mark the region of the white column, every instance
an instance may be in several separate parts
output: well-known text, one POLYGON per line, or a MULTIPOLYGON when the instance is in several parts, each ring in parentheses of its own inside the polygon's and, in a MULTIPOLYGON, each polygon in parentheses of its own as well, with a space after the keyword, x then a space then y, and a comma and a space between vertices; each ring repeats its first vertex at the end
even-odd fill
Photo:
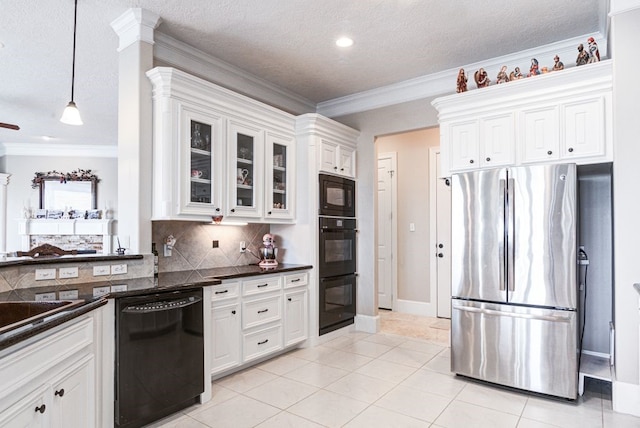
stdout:
POLYGON ((6 238, 7 216, 7 188, 11 174, 0 173, 0 257, 3 257, 6 253, 6 238))
POLYGON ((153 65, 153 57, 154 31, 160 21, 159 15, 137 8, 128 10, 110 24, 119 37, 119 92, 118 143, 118 211, 116 217, 118 221, 118 236, 122 242, 129 241, 128 253, 139 253, 143 254, 151 252, 152 136, 152 87, 145 74, 153 65))

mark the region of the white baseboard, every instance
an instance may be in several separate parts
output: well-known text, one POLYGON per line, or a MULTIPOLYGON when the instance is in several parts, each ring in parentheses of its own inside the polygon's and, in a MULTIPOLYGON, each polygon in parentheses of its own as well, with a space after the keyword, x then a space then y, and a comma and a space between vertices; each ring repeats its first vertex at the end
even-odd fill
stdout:
POLYGON ((398 299, 395 303, 394 311, 404 313, 422 316, 437 317, 437 309, 435 303, 428 303, 398 299))
POLYGON ((355 325, 356 331, 360 331, 370 333, 377 333, 380 329, 380 316, 371 316, 358 314, 355 318, 355 325))
POLYGON ((612 388, 613 410, 616 412, 629 414, 640 417, 640 385, 627 383, 618 381, 614 381, 612 384, 612 388))

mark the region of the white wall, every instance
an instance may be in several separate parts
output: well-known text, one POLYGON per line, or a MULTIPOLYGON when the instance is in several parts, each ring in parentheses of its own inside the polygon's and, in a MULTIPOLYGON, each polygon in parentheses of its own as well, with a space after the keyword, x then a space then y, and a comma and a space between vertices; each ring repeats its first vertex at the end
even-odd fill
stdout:
POLYGON ((20 238, 17 232, 18 226, 18 221, 22 216, 23 207, 27 205, 34 209, 39 207, 39 189, 31 189, 31 181, 34 177, 36 172, 58 171, 64 173, 79 169, 90 169, 100 180, 97 185, 97 208, 104 211, 107 204, 114 212, 114 217, 117 218, 117 162, 115 158, 70 157, 20 156, 9 155, 4 157, 4 172, 12 175, 7 189, 7 244, 6 248, 8 252, 20 250, 20 238))
POLYGON ((430 303, 430 285, 429 281, 431 268, 430 263, 430 197, 429 193, 431 172, 429 168, 429 148, 439 146, 439 127, 379 137, 375 140, 376 160, 379 153, 397 152, 397 170, 394 176, 397 181, 397 210, 394 214, 398 225, 397 238, 397 253, 394 257, 398 266, 397 285, 398 299, 426 303, 430 303), (412 222, 415 226, 415 231, 411 232, 409 226, 412 222))

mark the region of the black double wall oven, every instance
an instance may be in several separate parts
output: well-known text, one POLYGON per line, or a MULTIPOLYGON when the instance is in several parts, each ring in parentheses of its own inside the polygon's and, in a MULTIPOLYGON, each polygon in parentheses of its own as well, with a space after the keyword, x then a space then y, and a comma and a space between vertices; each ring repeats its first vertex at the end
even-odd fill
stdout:
POLYGON ((356 234, 357 236, 355 213, 355 182, 349 179, 320 174, 319 258, 319 334, 322 335, 354 323, 356 312, 356 234))

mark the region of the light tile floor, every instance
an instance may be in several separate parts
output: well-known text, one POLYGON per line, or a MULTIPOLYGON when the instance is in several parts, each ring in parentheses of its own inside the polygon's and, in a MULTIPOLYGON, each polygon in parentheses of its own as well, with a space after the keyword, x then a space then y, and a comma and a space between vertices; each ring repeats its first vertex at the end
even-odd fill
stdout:
MULTIPOLYGON (((429 339, 404 336, 396 323, 392 329, 384 327, 379 334, 350 333, 315 347, 295 350, 253 367, 213 382, 213 400, 203 405, 196 405, 150 426, 163 428, 250 427, 349 427, 400 427, 483 428, 516 427, 520 428, 571 427, 587 428, 592 427, 621 428, 640 427, 640 418, 612 412, 610 383, 587 379, 585 395, 574 403, 518 392, 457 377, 450 373, 448 339, 436 330, 429 339)), ((423 322, 437 330, 449 330, 445 320, 412 320, 412 324, 423 322)))

